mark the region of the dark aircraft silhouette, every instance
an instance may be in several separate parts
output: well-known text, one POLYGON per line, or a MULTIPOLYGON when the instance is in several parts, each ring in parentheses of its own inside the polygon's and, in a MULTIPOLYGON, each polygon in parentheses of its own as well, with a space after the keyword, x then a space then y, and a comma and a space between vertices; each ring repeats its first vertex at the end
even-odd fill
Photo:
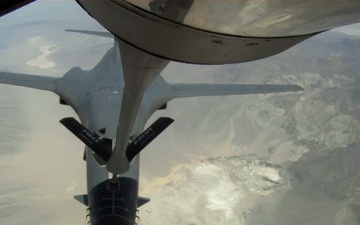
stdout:
POLYGON ((0 17, 4 15, 22 7, 30 3, 36 1, 34 0, 0 0, 0 17))
MULTIPOLYGON (((62 104, 69 104, 78 111, 79 98, 94 107, 81 112, 80 118, 92 118, 92 113, 98 111, 113 115, 103 120, 95 120, 97 125, 86 126, 86 119, 82 119, 82 124, 71 118, 66 118, 60 122, 87 145, 85 157, 88 167, 88 193, 77 198, 90 207, 91 225, 134 224, 137 207, 149 200, 145 198, 137 198, 138 182, 133 178, 138 176, 139 152, 173 122, 171 118, 159 118, 149 129, 144 130, 144 121, 138 122, 143 109, 143 101, 151 90, 151 85, 156 85, 160 78, 160 74, 170 61, 176 61, 197 64, 222 64, 246 62, 271 56, 283 51, 315 35, 328 30, 360 21, 360 1, 337 1, 329 0, 317 1, 273 0, 257 1, 168 0, 75 0, 85 11, 115 36, 115 56, 110 65, 104 67, 94 75, 103 77, 84 82, 78 80, 84 72, 76 68, 70 73, 78 72, 79 76, 66 76, 60 81, 39 77, 29 78, 23 75, 4 73, 1 82, 54 91, 60 95, 62 104), (100 81, 107 81, 105 88, 95 89, 100 81), (108 120, 115 114, 117 119, 111 119, 110 128, 106 129, 108 120), (76 80, 76 92, 70 88, 76 80), (109 68, 113 73, 102 73, 109 68), (113 109, 108 108, 112 103, 116 103, 113 109), (118 76, 108 79, 111 74, 118 76)), ((0 0, 0 17, 33 1, 0 0)), ((195 90, 199 95, 204 94, 219 93, 219 86, 212 86, 210 91, 201 85, 196 86, 198 90, 183 88, 183 95, 195 90)), ((88 31, 79 32, 107 36, 108 33, 88 31)), ((245 90, 260 92, 261 86, 245 90)), ((158 108, 166 108, 165 104, 160 104, 158 108)), ((294 91, 302 88, 292 86, 294 91)))

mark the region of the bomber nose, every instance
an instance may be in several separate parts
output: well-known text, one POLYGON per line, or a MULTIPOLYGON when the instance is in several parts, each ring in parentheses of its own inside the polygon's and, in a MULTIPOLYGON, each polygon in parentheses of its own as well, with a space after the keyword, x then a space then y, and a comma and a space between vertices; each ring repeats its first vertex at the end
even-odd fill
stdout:
POLYGON ((95 221, 96 222, 91 224, 96 225, 133 225, 134 223, 134 221, 129 221, 127 218, 119 216, 120 215, 109 215, 97 219, 99 220, 95 221))
POLYGON ((130 178, 123 177, 119 177, 116 184, 112 184, 109 180, 104 181, 93 188, 89 193, 90 217, 91 225, 134 225, 136 221, 137 199, 138 184, 137 181, 130 178))

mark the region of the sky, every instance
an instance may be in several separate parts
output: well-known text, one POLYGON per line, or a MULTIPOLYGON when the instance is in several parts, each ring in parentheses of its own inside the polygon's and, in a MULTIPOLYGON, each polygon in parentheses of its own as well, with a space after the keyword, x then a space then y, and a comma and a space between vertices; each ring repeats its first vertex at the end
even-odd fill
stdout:
MULTIPOLYGON (((0 146, 2 155, 0 161, 0 217, 3 225, 23 224, 32 225, 51 224, 55 225, 72 224, 85 224, 86 208, 73 199, 73 195, 85 193, 85 164, 82 160, 83 145, 58 123, 61 118, 76 115, 70 108, 58 104, 58 97, 51 93, 15 87, 1 86, 1 98, 0 113, 3 117, 1 126, 5 129, 0 146), (7 152, 10 145, 14 152, 7 152), (10 129, 12 135, 6 136, 10 129)), ((101 26, 87 15, 74 1, 53 1, 43 0, 34 3, 7 16, 0 18, 0 70, 29 73, 58 77, 74 66, 80 66, 85 69, 90 69, 112 45, 112 39, 101 39, 64 32, 63 29, 81 29, 104 30, 101 26)), ((222 66, 196 66, 173 63, 164 71, 164 75, 169 81, 190 82, 202 78, 195 75, 216 69, 222 66), (184 78, 180 77, 185 74, 184 78)), ((335 30, 352 36, 360 36, 360 25, 353 25, 335 30)), ((150 163, 145 165, 156 167, 156 162, 149 158, 150 163)), ((183 143, 183 147, 191 147, 183 143)), ((160 143, 154 145, 159 148, 160 143)))

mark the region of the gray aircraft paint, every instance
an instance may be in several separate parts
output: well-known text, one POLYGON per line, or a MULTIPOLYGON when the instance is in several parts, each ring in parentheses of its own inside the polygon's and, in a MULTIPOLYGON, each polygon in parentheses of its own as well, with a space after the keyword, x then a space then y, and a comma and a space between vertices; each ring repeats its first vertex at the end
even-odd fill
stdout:
MULTIPOLYGON (((95 1, 78 0, 79 4, 94 18, 123 41, 116 39, 115 48, 109 51, 100 63, 92 71, 84 71, 79 68, 73 68, 62 79, 57 79, 20 74, 0 73, 0 82, 52 91, 56 93, 76 111, 83 125, 93 132, 106 128, 106 132, 103 136, 107 138, 116 140, 113 153, 105 167, 99 164, 99 159, 86 147, 88 181, 89 205, 100 206, 96 201, 92 202, 93 197, 101 198, 108 191, 105 184, 108 180, 108 171, 119 175, 119 184, 121 179, 137 188, 134 196, 137 196, 139 169, 139 156, 130 163, 125 159, 124 155, 130 135, 138 136, 144 128, 148 118, 159 108, 172 99, 178 97, 239 94, 269 93, 287 91, 297 91, 302 89, 298 86, 240 85, 168 85, 159 75, 170 59, 180 61, 203 64, 215 64, 234 63, 250 61, 274 55, 324 30, 358 21, 359 9, 359 2, 347 8, 346 18, 341 20, 343 7, 331 6, 325 7, 330 14, 318 17, 316 8, 310 4, 294 3, 290 5, 290 9, 297 9, 291 16, 298 15, 299 19, 293 18, 297 21, 315 16, 316 21, 324 21, 317 18, 330 18, 334 21, 322 26, 315 26, 310 22, 310 26, 299 33, 292 33, 293 25, 284 30, 274 29, 272 24, 267 27, 260 24, 261 29, 254 29, 252 22, 250 29, 265 33, 269 27, 273 33, 270 38, 260 33, 252 37, 230 35, 206 28, 206 31, 185 19, 190 12, 197 14, 193 9, 198 9, 198 4, 193 3, 183 8, 181 14, 174 11, 165 12, 169 9, 174 10, 174 4, 164 2, 165 15, 157 6, 142 9, 126 2, 113 0, 95 1), (314 9, 315 14, 299 16, 296 12, 301 12, 306 8, 314 9)), ((285 5, 281 4, 278 8, 266 8, 272 12, 283 12, 285 5)), ((129 196, 131 190, 125 189, 121 193, 124 197, 129 196)), ((92 217, 92 224, 99 224, 97 218, 92 217)), ((132 213, 129 223, 135 223, 132 213)), ((244 31, 245 26, 240 26, 240 30, 244 31)), ((320 7, 329 4, 325 1, 320 7)))
POLYGON ((251 61, 271 56, 283 51, 317 34, 326 30, 360 21, 360 3, 356 1, 272 1, 268 0, 260 1, 223 1, 189 0, 170 1, 156 0, 105 0, 99 1, 77 0, 84 10, 104 27, 123 40, 137 48, 165 59, 198 64, 220 64, 237 63, 251 61))
MULTIPOLYGON (((0 72, 0 83, 29 87, 54 92, 65 102, 72 107, 79 117, 81 122, 86 128, 104 138, 115 140, 119 137, 118 128, 122 124, 118 122, 121 116, 129 117, 129 111, 125 115, 121 112, 124 90, 124 68, 119 45, 116 39, 114 47, 109 50, 97 65, 91 71, 85 71, 77 67, 71 69, 61 78, 56 78, 16 73, 0 72), (102 134, 98 131, 105 128, 106 132, 102 134)), ((128 126, 128 132, 133 137, 140 135, 144 129, 147 122, 151 115, 169 101, 175 98, 202 96, 210 96, 273 93, 304 90, 296 85, 257 85, 235 84, 168 84, 158 73, 144 93, 136 113, 133 126, 128 126)), ((95 153, 85 146, 86 157, 87 179, 88 203, 93 209, 98 207, 94 199, 99 199, 102 194, 109 195, 109 190, 101 189, 106 187, 105 182, 109 182, 110 174, 108 169, 95 153)), ((139 155, 131 162, 127 162, 128 168, 118 176, 119 183, 126 185, 132 185, 130 189, 135 189, 136 193, 132 192, 132 196, 137 196, 139 173, 139 155)), ((147 202, 146 198, 136 199, 132 198, 128 201, 123 202, 137 207, 147 202)), ((93 219, 92 224, 102 224, 94 213, 89 216, 93 219)), ((117 190, 116 195, 126 196, 131 190, 117 190)), ((114 217, 114 221, 119 221, 125 217, 109 214, 106 218, 114 217)), ((126 221, 135 222, 135 216, 133 212, 126 221)), ((129 142, 128 135, 125 142, 129 142)), ((122 163, 115 160, 115 164, 122 163)), ((120 207, 129 207, 125 205, 120 207)))

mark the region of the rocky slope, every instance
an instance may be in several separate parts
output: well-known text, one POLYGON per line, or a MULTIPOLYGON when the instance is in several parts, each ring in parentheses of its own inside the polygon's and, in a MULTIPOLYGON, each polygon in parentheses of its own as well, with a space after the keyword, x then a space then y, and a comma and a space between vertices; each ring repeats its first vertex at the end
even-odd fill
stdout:
MULTIPOLYGON (((292 224, 358 224, 356 216, 360 213, 358 203, 358 151, 360 130, 359 79, 360 39, 335 32, 330 32, 314 38, 278 56, 246 64, 223 66, 199 75, 195 79, 213 82, 258 83, 285 83, 298 84, 306 88, 303 93, 237 97, 205 98, 182 100, 170 104, 166 115, 174 115, 177 122, 165 136, 165 144, 169 152, 152 161, 144 159, 148 169, 145 173, 143 193, 154 199, 141 210, 141 224, 189 224, 289 224, 286 215, 294 215, 291 220, 292 224), (164 165, 163 167, 152 166, 156 163, 164 165), (176 167, 170 169, 174 163, 179 163, 176 167), (154 174, 157 174, 163 178, 157 178, 154 174), (172 144, 175 140, 179 144, 172 144)), ((147 156, 153 157, 162 151, 160 145, 156 145, 147 156)), ((177 65, 173 65, 174 71, 169 70, 169 75, 175 72, 177 65)))

